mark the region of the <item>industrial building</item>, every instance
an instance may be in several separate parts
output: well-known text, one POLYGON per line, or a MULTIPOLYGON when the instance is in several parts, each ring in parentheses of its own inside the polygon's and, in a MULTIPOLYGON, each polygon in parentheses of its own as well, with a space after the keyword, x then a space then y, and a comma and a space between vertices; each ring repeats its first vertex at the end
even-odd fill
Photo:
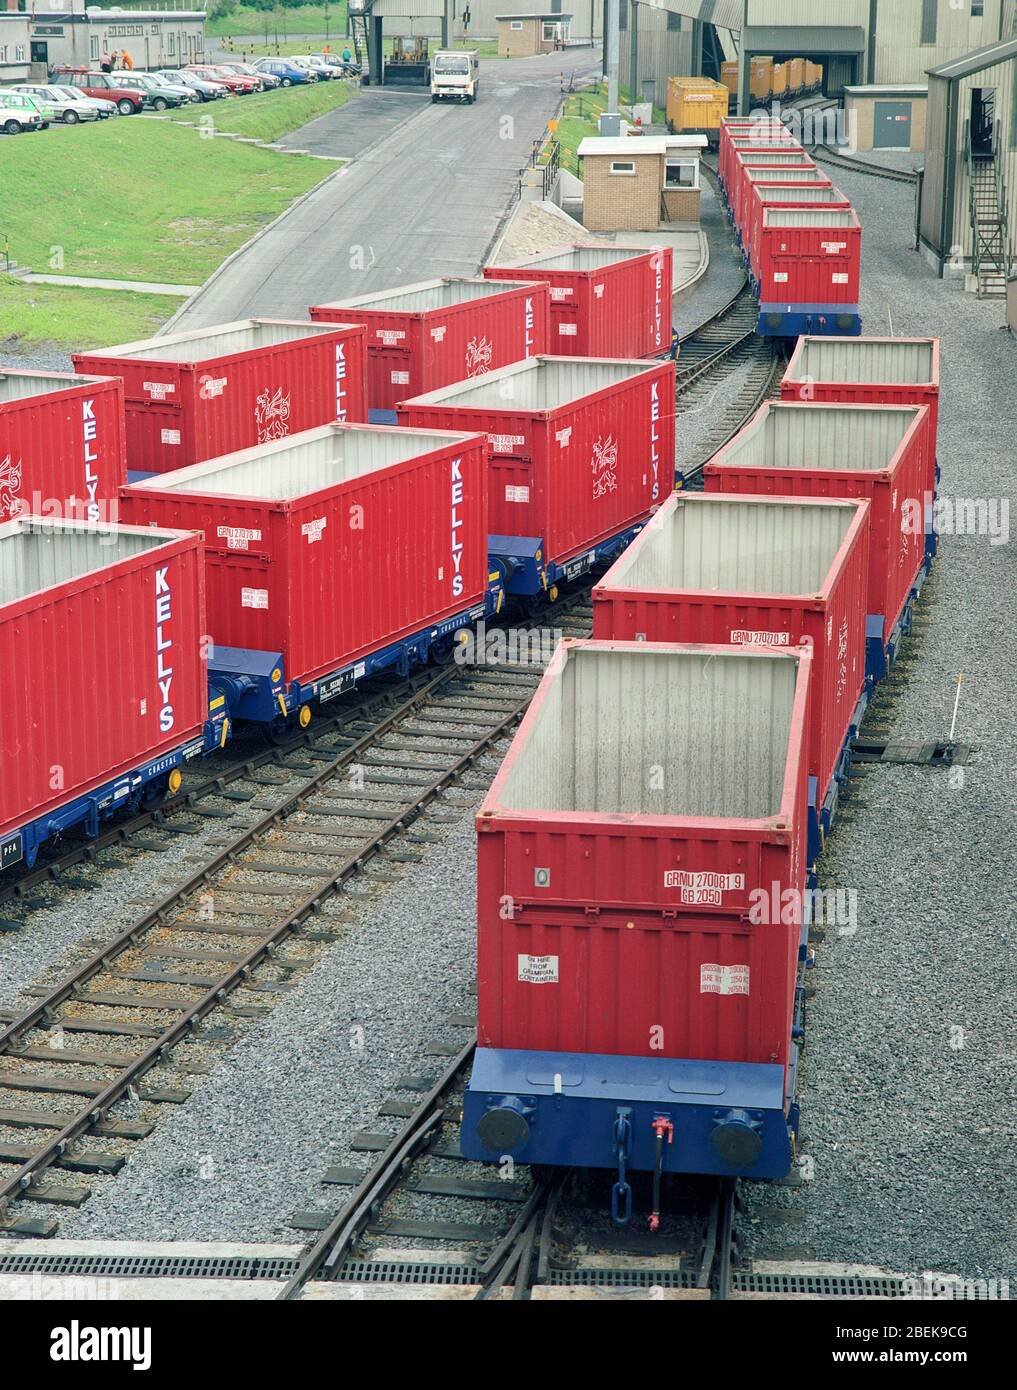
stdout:
POLYGON ((970 275, 968 286, 981 297, 1003 296, 1015 253, 1014 230, 1017 225, 1017 40, 1015 36, 930 69, 925 162, 919 222, 920 248, 942 276, 947 267, 962 268, 970 275))
MULTIPOLYGON (((85 5, 84 0, 60 0, 46 10, 33 6, 31 12, 0 11, 0 84, 43 79, 56 67, 98 65, 109 52, 128 50, 137 69, 183 66, 203 59, 205 12, 197 7, 190 9, 111 9, 85 5)), ((20 0, 7 0, 8 5, 17 5, 20 0)))

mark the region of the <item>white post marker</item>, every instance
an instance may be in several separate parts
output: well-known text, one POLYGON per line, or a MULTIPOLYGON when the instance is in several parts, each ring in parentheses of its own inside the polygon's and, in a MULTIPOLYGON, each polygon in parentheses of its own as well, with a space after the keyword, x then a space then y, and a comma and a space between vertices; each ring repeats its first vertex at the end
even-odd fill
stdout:
POLYGON ((949 737, 949 741, 952 743, 954 739, 954 734, 957 720, 959 701, 963 677, 963 673, 958 673, 956 691, 949 737))

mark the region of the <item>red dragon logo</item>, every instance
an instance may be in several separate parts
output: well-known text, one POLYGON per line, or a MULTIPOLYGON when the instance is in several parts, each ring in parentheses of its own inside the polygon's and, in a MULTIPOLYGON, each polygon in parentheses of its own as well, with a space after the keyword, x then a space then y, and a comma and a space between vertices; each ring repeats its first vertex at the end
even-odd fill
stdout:
POLYGON ((267 387, 257 398, 255 413, 259 444, 271 442, 285 437, 289 434, 290 396, 283 394, 282 388, 277 388, 273 394, 267 387))
POLYGON ((472 338, 469 342, 466 349, 466 366, 468 377, 474 377, 485 373, 489 370, 493 355, 493 344, 483 335, 480 339, 472 338))
POLYGON ((22 483, 22 461, 13 464, 8 454, 0 463, 0 522, 16 518, 24 509, 25 505, 19 495, 22 483))
POLYGON ((606 439, 600 438, 593 444, 593 457, 591 463, 591 470, 593 474, 593 495, 594 501, 618 489, 617 475, 618 443, 609 435, 606 439))

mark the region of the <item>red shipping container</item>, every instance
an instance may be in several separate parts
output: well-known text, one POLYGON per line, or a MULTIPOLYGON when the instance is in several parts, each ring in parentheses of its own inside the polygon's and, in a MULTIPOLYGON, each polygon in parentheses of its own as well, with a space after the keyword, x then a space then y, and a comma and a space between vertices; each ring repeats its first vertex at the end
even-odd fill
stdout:
POLYGON ((771 209, 802 209, 847 212, 853 207, 842 191, 831 185, 806 186, 770 184, 747 181, 742 238, 753 274, 759 276, 759 250, 763 217, 764 212, 771 209))
POLYGON ((114 505, 126 475, 123 384, 110 378, 7 369, 0 370, 0 524, 22 513, 94 522, 115 520, 114 505))
POLYGON ((522 279, 543 281, 549 285, 551 313, 550 350, 553 354, 574 356, 636 358, 668 353, 671 339, 672 253, 670 247, 648 248, 613 244, 567 246, 504 264, 484 267, 485 278, 515 281, 522 279))
POLYGON ((866 498, 870 500, 868 615, 882 618, 882 640, 884 647, 907 600, 925 555, 921 495, 930 421, 927 407, 907 407, 782 403, 766 403, 751 420, 703 469, 706 492, 735 492, 740 494, 866 498))
POLYGON ((485 442, 483 436, 398 430, 390 427, 331 425, 125 487, 122 514, 138 524, 172 525, 204 533, 210 632, 217 646, 283 653, 286 680, 305 684, 484 601, 487 571, 485 442))
POLYGON ((718 174, 729 197, 736 147, 742 147, 747 140, 753 142, 755 146, 767 148, 791 146, 802 148, 783 124, 776 120, 758 120, 751 118, 736 118, 721 127, 718 149, 718 174))
POLYGON ((786 149, 768 152, 752 153, 736 152, 733 156, 731 190, 729 196, 732 217, 736 230, 740 230, 744 201, 749 195, 748 171, 752 169, 764 170, 771 169, 777 172, 785 168, 813 169, 817 167, 809 155, 799 150, 786 149))
POLYGON ((860 296, 861 226, 855 210, 764 209, 757 258, 760 306, 775 304, 824 306, 858 306, 860 296))
POLYGON ((208 687, 202 639, 206 631, 200 541, 191 535, 25 517, 0 525, 0 767, 0 835, 35 820, 199 735, 208 714, 208 687))
POLYGON ((77 368, 123 379, 127 420, 127 457, 129 469, 142 472, 166 472, 338 420, 354 422, 366 420, 366 333, 361 325, 318 325, 293 321, 249 319, 73 356, 77 368))
POLYGON ((674 486, 674 363, 653 363, 544 356, 490 373, 481 381, 461 383, 400 404, 400 423, 417 428, 442 428, 485 432, 491 445, 488 524, 490 535, 541 538, 546 563, 561 565, 596 544, 644 520, 674 486))
POLYGON ((669 498, 593 591, 595 639, 676 643, 757 644, 784 647, 811 644, 813 659, 808 752, 809 774, 817 778, 820 805, 837 767, 847 731, 864 682, 868 559, 869 502, 679 493, 669 498))
POLYGON ((926 470, 926 490, 935 496, 939 389, 939 340, 934 338, 824 337, 800 336, 782 380, 781 397, 787 401, 799 400, 869 404, 926 405, 930 411, 929 452, 926 470))
POLYGON ((380 293, 314 306, 308 311, 315 322, 362 323, 367 331, 368 409, 394 411, 398 401, 549 351, 549 289, 546 283, 494 282, 486 279, 443 278, 380 293))
POLYGON ((806 777, 805 743, 811 657, 804 649, 781 653, 766 649, 567 641, 547 672, 478 815, 478 1045, 483 1047, 787 1064, 805 883, 806 777), (791 907, 783 919, 769 908, 775 901, 791 907))

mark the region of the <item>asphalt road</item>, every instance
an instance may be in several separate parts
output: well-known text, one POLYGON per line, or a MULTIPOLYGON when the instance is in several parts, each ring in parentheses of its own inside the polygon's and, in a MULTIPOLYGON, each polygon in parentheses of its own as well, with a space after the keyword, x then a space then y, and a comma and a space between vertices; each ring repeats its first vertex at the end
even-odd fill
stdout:
POLYGON ((174 321, 171 331, 189 330, 251 316, 304 317, 310 304, 385 289, 441 275, 475 275, 514 198, 518 174, 559 100, 560 73, 598 71, 600 56, 588 48, 548 57, 482 62, 479 100, 471 106, 432 103, 416 96, 368 88, 345 107, 306 126, 291 143, 319 154, 360 152, 352 163, 280 219, 211 280, 174 321))

